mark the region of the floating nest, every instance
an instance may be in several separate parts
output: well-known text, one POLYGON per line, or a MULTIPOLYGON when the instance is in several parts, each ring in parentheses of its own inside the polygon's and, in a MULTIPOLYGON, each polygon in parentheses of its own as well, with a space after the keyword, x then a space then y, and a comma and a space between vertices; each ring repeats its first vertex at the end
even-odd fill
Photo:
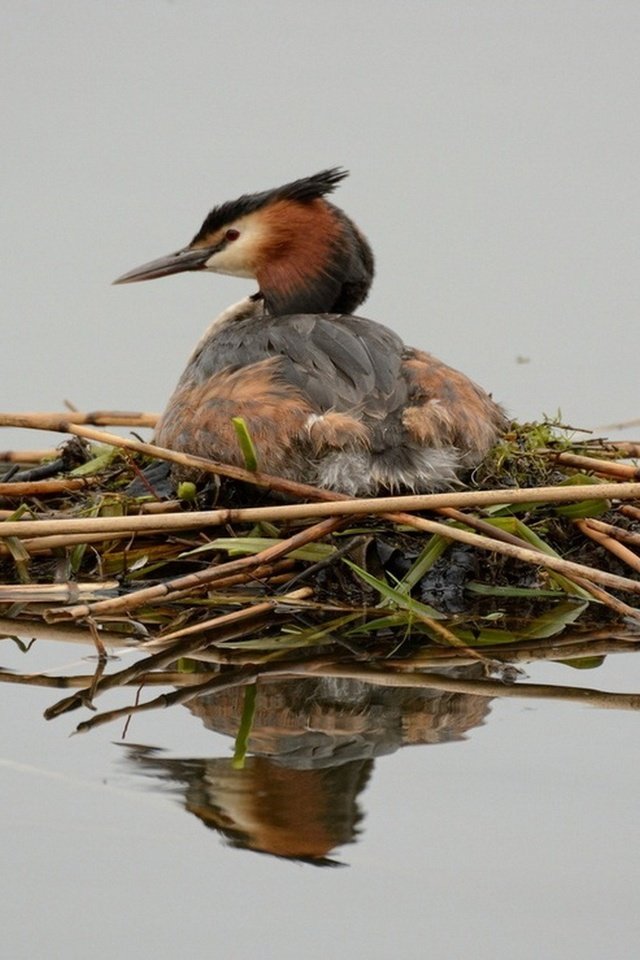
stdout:
MULTIPOLYGON (((259 473, 164 450, 132 437, 119 437, 92 426, 153 427, 153 415, 107 413, 0 415, 0 425, 53 430, 73 435, 56 451, 0 452, 0 614, 4 636, 81 636, 91 640, 103 665, 113 649, 132 645, 141 656, 133 666, 98 678, 50 709, 51 717, 86 703, 102 691, 122 684, 162 682, 178 687, 156 704, 276 677, 324 676, 360 678, 376 684, 382 674, 396 683, 423 685, 415 671, 481 665, 485 677, 472 682, 505 684, 518 676, 517 664, 530 657, 589 659, 601 655, 603 638, 629 649, 640 639, 640 472, 633 458, 640 456, 640 444, 606 441, 550 421, 514 426, 463 488, 450 493, 356 500, 259 473), (186 473, 199 479, 175 481, 186 473)), ((239 442, 252 469, 250 441, 239 426, 239 442)), ((114 711, 92 717, 82 728, 113 718, 114 711)), ((140 703, 115 714, 146 708, 140 703)))

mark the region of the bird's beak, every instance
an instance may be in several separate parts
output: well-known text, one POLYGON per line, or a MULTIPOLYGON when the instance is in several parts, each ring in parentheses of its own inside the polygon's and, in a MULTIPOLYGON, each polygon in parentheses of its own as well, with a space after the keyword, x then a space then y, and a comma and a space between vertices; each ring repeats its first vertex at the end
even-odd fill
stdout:
POLYGON ((187 247, 175 253, 157 259, 136 268, 124 274, 115 280, 113 284, 122 284, 153 279, 181 272, 205 269, 206 262, 215 250, 211 247, 195 249, 187 247))

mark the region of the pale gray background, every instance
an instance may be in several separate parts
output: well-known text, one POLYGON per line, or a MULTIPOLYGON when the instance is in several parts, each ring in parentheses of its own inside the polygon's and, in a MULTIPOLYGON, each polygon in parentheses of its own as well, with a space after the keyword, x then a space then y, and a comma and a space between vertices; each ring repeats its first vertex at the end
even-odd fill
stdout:
MULTIPOLYGON (((364 311, 478 379, 522 419, 561 409, 566 420, 585 427, 638 416, 638 107, 640 4, 553 0, 381 2, 85 0, 4 0, 0 13, 2 243, 1 409, 57 409, 65 397, 80 407, 161 408, 201 330, 220 309, 252 288, 245 281, 190 275, 132 287, 111 288, 115 275, 188 242, 212 204, 339 163, 353 172, 336 196, 373 240, 380 272, 364 311)), ((465 744, 408 750, 380 762, 365 798, 363 841, 345 852, 349 870, 318 871, 226 849, 194 819, 118 774, 117 729, 67 741, 68 723, 43 725, 38 712, 54 698, 47 691, 0 690, 0 760, 5 766, 0 907, 5 948, 16 958, 204 957, 484 958, 630 960, 638 955, 637 716, 507 700, 465 744)), ((182 710, 135 723, 133 737, 191 756, 229 751, 182 710)), ((633 658, 618 658, 604 671, 583 675, 590 684, 638 690, 633 658)), ((532 678, 576 682, 575 673, 560 666, 534 670, 532 678)), ((2 661, 24 669, 23 657, 4 652, 2 661)), ((79 654, 54 652, 51 665, 79 654)), ((35 438, 11 435, 25 447, 35 438)))
POLYGON ((0 409, 57 409, 64 398, 84 407, 161 408, 194 342, 214 314, 253 287, 244 280, 189 275, 123 289, 109 286, 115 275, 188 242, 213 204, 339 163, 353 172, 335 196, 366 230, 377 252, 378 274, 372 295, 361 312, 396 327, 409 342, 432 351, 486 385, 520 419, 561 410, 566 420, 583 427, 638 417, 638 252, 640 124, 638 106, 640 6, 634 2, 456 0, 389 3, 290 0, 217 2, 12 2, 4 0, 0 63, 4 104, 2 132, 2 381, 0 409))

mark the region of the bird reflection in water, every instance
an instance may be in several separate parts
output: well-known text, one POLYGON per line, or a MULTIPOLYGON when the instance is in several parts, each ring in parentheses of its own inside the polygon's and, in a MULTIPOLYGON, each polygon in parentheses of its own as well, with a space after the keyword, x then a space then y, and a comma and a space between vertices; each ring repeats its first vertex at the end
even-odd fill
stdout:
MULTIPOLYGON (((147 776, 173 785, 187 809, 234 846, 321 866, 340 864, 331 855, 339 848, 356 841, 363 816, 358 800, 373 771, 375 757, 392 753, 402 746, 440 743, 462 739, 469 730, 483 723, 489 708, 488 698, 432 690, 380 687, 353 680, 320 679, 260 683, 247 757, 242 765, 235 765, 231 758, 165 758, 159 749, 128 746, 127 761, 147 776)), ((234 688, 194 699, 187 707, 211 730, 235 738, 242 713, 244 689, 234 688)), ((450 676, 475 678, 483 674, 480 665, 450 670, 450 676)))

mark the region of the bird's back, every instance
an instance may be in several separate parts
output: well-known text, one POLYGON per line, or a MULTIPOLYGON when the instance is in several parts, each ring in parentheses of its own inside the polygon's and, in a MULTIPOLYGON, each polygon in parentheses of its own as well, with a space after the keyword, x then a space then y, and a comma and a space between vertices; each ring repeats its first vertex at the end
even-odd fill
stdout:
POLYGON ((383 325, 365 318, 335 314, 301 314, 273 317, 263 311, 259 303, 248 308, 246 303, 214 326, 197 347, 159 424, 157 438, 162 444, 224 461, 240 463, 240 452, 230 418, 242 416, 258 450, 260 470, 357 494, 372 493, 382 489, 435 489, 455 484, 458 468, 477 462, 495 439, 503 423, 502 411, 483 391, 464 376, 429 355, 405 346, 400 337, 383 325))

